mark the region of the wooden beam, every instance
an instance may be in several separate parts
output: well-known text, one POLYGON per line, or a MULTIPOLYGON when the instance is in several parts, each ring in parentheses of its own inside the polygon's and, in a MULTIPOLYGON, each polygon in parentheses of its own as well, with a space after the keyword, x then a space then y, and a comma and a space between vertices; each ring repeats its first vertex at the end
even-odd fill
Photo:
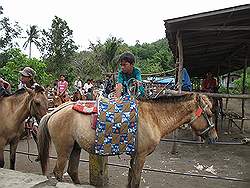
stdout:
POLYGON ((250 31, 250 26, 208 26, 206 27, 190 27, 182 28, 179 30, 186 31, 250 31))
POLYGON ((176 95, 181 95, 189 93, 192 93, 203 94, 210 97, 225 98, 241 99, 250 99, 250 95, 248 94, 242 94, 238 95, 228 94, 212 93, 196 92, 192 92, 182 91, 180 94, 178 91, 172 90, 168 90, 167 88, 166 93, 172 94, 178 96, 176 95))

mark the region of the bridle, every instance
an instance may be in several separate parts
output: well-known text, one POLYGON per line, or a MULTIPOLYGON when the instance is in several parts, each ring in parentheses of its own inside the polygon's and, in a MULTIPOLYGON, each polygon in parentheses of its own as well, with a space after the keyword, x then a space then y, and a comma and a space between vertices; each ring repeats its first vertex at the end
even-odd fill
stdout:
POLYGON ((198 108, 195 113, 195 114, 192 118, 190 122, 188 124, 191 126, 192 123, 202 115, 205 119, 207 122, 209 126, 202 131, 203 132, 196 134, 199 136, 203 136, 207 134, 211 129, 215 127, 214 123, 211 121, 210 120, 206 112, 207 111, 205 111, 208 106, 208 103, 207 105, 203 107, 200 101, 201 101, 200 98, 202 97, 198 96, 199 98, 198 108))

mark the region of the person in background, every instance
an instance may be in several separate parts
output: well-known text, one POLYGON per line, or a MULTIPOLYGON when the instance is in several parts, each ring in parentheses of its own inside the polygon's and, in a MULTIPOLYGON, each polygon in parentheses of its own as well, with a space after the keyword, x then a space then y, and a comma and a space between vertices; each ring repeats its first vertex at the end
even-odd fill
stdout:
POLYGON ((107 96, 112 92, 113 88, 112 79, 111 81, 111 76, 109 75, 108 74, 104 83, 104 90, 105 96, 107 96))
POLYGON ((2 78, 0 76, 0 98, 2 96, 6 96, 10 95, 11 89, 11 87, 9 83, 2 78))
POLYGON ((135 62, 135 57, 132 53, 128 52, 124 52, 120 57, 118 62, 119 62, 121 66, 121 70, 118 73, 118 78, 115 91, 116 91, 116 97, 120 97, 121 95, 128 94, 128 85, 131 79, 134 79, 135 81, 139 81, 139 93, 137 93, 138 97, 140 97, 144 96, 144 88, 142 84, 141 72, 138 68, 134 66, 135 62))
POLYGON ((200 89, 204 92, 207 92, 212 93, 217 92, 218 88, 218 84, 216 79, 214 78, 212 73, 210 72, 209 71, 206 75, 206 78, 203 80, 202 85, 202 89, 200 89))
POLYGON ((88 79, 86 83, 84 84, 83 88, 86 94, 90 91, 88 90, 93 87, 92 82, 91 84, 91 79, 88 79))
POLYGON ((36 72, 30 67, 26 67, 22 70, 18 72, 21 74, 20 82, 18 86, 18 89, 21 89, 25 87, 29 88, 34 89, 34 88, 37 83, 35 81, 36 72))
POLYGON ((83 95, 82 86, 83 86, 82 82, 80 78, 80 76, 78 76, 76 82, 75 80, 74 85, 75 89, 79 91, 81 95, 83 95))
POLYGON ((63 102, 66 102, 66 98, 68 97, 67 88, 68 90, 68 83, 65 79, 65 75, 63 74, 60 75, 60 80, 58 81, 57 88, 57 95, 61 98, 63 102))
MULTIPOLYGON (((36 85, 38 85, 35 80, 36 72, 30 67, 26 67, 22 70, 18 72, 21 74, 20 82, 18 86, 18 89, 21 89, 25 87, 32 89, 34 89, 36 85)), ((38 143, 37 135, 38 127, 38 123, 37 123, 35 118, 34 117, 30 117, 25 120, 25 130, 26 130, 21 137, 26 136, 30 135, 29 134, 28 132, 30 132, 31 133, 36 144, 38 143)), ((39 161, 39 158, 38 158, 34 160, 37 161, 39 161)))
MULTIPOLYGON (((184 69, 183 67, 182 72, 182 91, 192 91, 192 84, 188 73, 185 67, 184 69)), ((179 63, 176 63, 176 75, 178 79, 178 71, 179 63)))

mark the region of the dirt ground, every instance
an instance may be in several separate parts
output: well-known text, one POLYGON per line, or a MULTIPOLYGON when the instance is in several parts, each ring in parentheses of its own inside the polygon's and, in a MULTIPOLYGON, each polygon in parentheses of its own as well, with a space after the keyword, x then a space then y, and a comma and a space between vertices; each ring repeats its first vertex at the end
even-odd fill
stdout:
MULTIPOLYGON (((176 172, 190 173, 215 176, 230 177, 248 180, 248 182, 214 179, 162 173, 143 171, 141 182, 141 187, 152 188, 170 187, 175 188, 191 188, 196 187, 211 188, 250 188, 250 144, 246 145, 205 145, 183 144, 177 143, 177 149, 178 153, 174 155, 171 153, 172 143, 166 142, 161 142, 154 153, 148 157, 145 164, 144 168, 158 169, 176 172)), ((227 128, 228 121, 224 121, 222 127, 219 127, 219 141, 239 142, 242 138, 246 137, 250 138, 250 121, 245 121, 245 132, 243 135, 236 126, 233 126, 230 133, 227 128)), ((128 169, 119 167, 109 166, 109 185, 105 187, 126 187, 128 169)), ((41 174, 41 169, 38 162, 34 162, 35 157, 30 157, 33 162, 30 162, 26 155, 17 154, 16 170, 24 172, 29 172, 37 174, 41 174)), ((84 184, 88 184, 89 182, 88 163, 80 163, 79 171, 81 183, 84 184)), ((109 162, 112 163, 129 164, 129 157, 123 154, 120 158, 116 157, 109 157, 109 162)), ((241 111, 241 101, 235 99, 231 99, 229 105, 229 109, 239 112, 241 111)), ((186 129, 178 131, 178 139, 192 139, 192 135, 190 130, 186 129)), ((27 152, 27 140, 22 140, 18 147, 18 151, 22 151, 27 152)), ((33 140, 30 140, 30 153, 37 153, 37 150, 33 140)), ((250 116, 250 100, 248 100, 246 104, 246 114, 249 119, 250 116)), ((5 151, 5 159, 6 161, 5 168, 9 168, 9 153, 5 151)), ((55 165, 55 160, 50 159, 50 173, 55 165)), ((81 159, 88 159, 88 154, 82 150, 81 159)), ((65 181, 70 181, 69 177, 66 174, 65 181)), ((55 152, 52 150, 51 155, 55 156, 55 152)), ((172 138, 169 134, 167 138, 172 138)))

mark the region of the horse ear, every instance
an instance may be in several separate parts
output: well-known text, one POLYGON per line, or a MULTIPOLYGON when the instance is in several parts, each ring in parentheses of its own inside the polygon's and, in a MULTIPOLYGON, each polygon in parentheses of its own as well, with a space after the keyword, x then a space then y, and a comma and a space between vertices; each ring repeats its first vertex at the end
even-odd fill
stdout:
POLYGON ((34 93, 35 92, 31 89, 25 86, 24 87, 24 88, 30 95, 34 93))
POLYGON ((200 101, 200 97, 199 94, 195 94, 194 100, 196 101, 194 102, 199 102, 200 101))

